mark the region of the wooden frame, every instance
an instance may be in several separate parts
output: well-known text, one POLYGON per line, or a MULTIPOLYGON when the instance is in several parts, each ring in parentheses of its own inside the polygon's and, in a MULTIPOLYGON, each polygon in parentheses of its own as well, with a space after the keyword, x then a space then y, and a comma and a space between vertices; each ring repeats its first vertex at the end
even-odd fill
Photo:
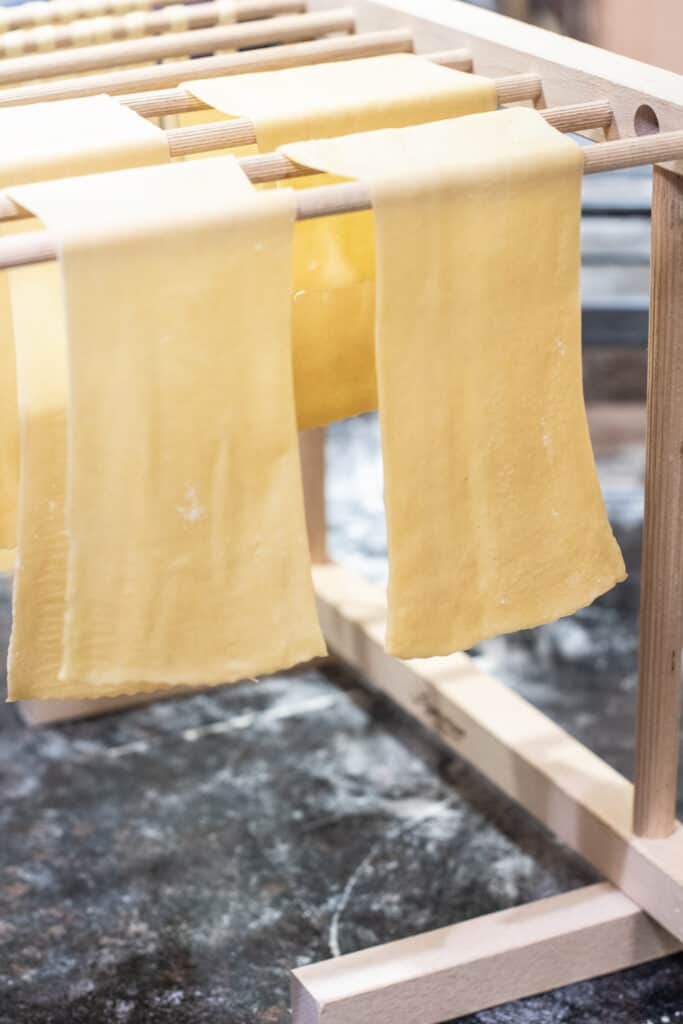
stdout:
MULTIPOLYGON (((653 253, 648 395, 648 432, 638 717, 635 787, 523 699, 483 673, 465 654, 402 663, 383 652, 384 608, 382 592, 326 561, 324 505, 324 434, 321 430, 301 438, 309 529, 320 618, 330 649, 358 670, 592 864, 607 879, 606 883, 292 972, 294 1024, 436 1021, 673 953, 683 941, 683 828, 674 819, 680 721, 680 673, 683 531, 679 514, 683 477, 679 460, 683 445, 683 344, 683 164, 656 167, 653 197, 653 253)), ((683 83, 680 77, 489 13, 454 0, 356 0, 355 9, 358 30, 411 29, 419 52, 465 47, 476 72, 492 76, 535 73, 543 83, 537 105, 544 107, 609 100, 614 117, 605 134, 616 139, 657 131, 683 131, 683 83)), ((332 10, 335 0, 311 0, 312 10, 332 10)), ((131 700, 100 703, 121 708, 131 700)))
MULTIPOLYGON (((294 971, 292 985, 294 1024, 360 1024, 378 1020, 435 1022, 610 971, 673 951, 683 939, 683 828, 674 819, 680 726, 681 608, 683 601, 683 525, 670 509, 680 509, 683 375, 683 163, 654 168, 652 290, 648 382, 648 446, 642 576, 641 633, 635 787, 515 693, 479 671, 466 655, 405 663, 391 658, 383 652, 384 595, 340 567, 322 564, 314 570, 320 615, 329 646, 597 868, 616 887, 589 887, 572 894, 294 971), (655 921, 667 931, 663 945, 653 951, 647 931, 655 921)), ((471 53, 474 71, 491 76, 536 72, 543 84, 539 107, 608 99, 614 114, 608 139, 683 129, 683 81, 680 77, 452 0, 395 0, 383 4, 362 0, 355 4, 358 31, 410 26, 418 51, 462 47, 471 53)), ((329 0, 312 0, 312 9, 326 9, 329 0)))

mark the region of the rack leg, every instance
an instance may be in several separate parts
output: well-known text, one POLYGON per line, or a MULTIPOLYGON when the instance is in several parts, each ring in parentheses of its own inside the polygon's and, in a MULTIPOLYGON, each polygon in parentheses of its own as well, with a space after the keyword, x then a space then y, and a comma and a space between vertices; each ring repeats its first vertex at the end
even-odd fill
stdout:
POLYGON ((675 940, 619 891, 604 883, 494 913, 448 927, 298 968, 292 972, 292 1024, 376 1024, 385 1020, 394 1024, 431 1024, 467 1014, 659 958, 678 949, 675 940))
POLYGON ((666 837, 674 830, 681 715, 681 658, 683 599, 683 177, 655 166, 653 190, 651 297, 648 369, 648 427, 642 572, 639 685, 636 736, 634 830, 639 836, 666 837))
POLYGON ((326 541, 325 484, 325 427, 304 431, 300 435, 300 446, 303 482, 310 551, 313 563, 325 563, 328 559, 326 541))

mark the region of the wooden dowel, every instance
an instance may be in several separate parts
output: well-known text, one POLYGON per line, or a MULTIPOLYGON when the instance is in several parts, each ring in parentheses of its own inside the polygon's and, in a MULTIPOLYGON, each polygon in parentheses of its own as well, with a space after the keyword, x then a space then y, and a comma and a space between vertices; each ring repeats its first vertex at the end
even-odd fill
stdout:
POLYGON ((582 132, 591 130, 602 129, 606 131, 611 127, 613 120, 613 111, 608 99, 543 109, 538 111, 552 126, 562 133, 573 132, 582 132))
MULTIPOLYGON (((305 41, 249 51, 175 62, 165 65, 122 70, 51 82, 42 82, 16 88, 0 90, 0 107, 23 105, 36 102, 46 102, 101 94, 118 95, 154 90, 161 90, 178 85, 186 80, 272 70, 345 59, 354 59, 391 53, 413 52, 412 34, 406 28, 379 32, 305 41)), ((327 21, 324 31, 332 31, 327 21)))
POLYGON ((325 444, 326 432, 324 427, 300 432, 299 440, 302 476, 309 546, 312 563, 317 564, 328 562, 326 536, 325 481, 326 464, 325 459, 325 444))
POLYGON ((238 25, 231 25, 74 49, 66 51, 5 60, 0 63, 0 87, 32 79, 42 79, 174 57, 205 54, 218 50, 235 49, 311 39, 334 32, 352 32, 355 24, 353 11, 347 7, 320 13, 288 15, 259 20, 238 25))
MULTIPOLYGON (((170 155, 176 157, 255 144, 257 140, 253 122, 248 119, 234 119, 166 131, 170 155)), ((542 110, 538 113, 553 126, 561 125, 562 131, 578 131, 590 128, 608 127, 611 121, 611 108, 605 100, 592 103, 574 105, 570 107, 542 110)), ((253 183, 257 184, 306 175, 314 172, 296 165, 285 156, 277 153, 241 158, 239 162, 243 170, 253 183)), ((27 217, 28 213, 20 208, 6 195, 0 192, 0 222, 27 217)))
MULTIPOLYGON (((0 32, 30 28, 39 25, 69 22, 87 17, 111 14, 115 15, 136 10, 146 10, 152 8, 162 8, 178 2, 178 0, 156 0, 152 3, 148 0, 104 0, 100 3, 93 2, 86 4, 63 3, 59 0, 31 1, 11 7, 0 7, 0 32)), ((202 0, 182 0, 187 5, 192 5, 202 0)))
MULTIPOLYGON (((235 119, 230 121, 214 122, 208 124, 167 130, 167 135, 171 157, 176 157, 246 145, 251 145, 257 142, 255 129, 252 121, 248 119, 235 119)), ((600 127, 605 128, 609 126, 612 116, 609 104, 603 101, 594 103, 573 105, 567 112, 561 108, 538 111, 549 123, 563 131, 579 131, 600 127)))
MULTIPOLYGON (((234 7, 234 18, 226 19, 225 14, 231 9, 214 0, 207 2, 196 2, 188 6, 183 5, 184 31, 209 28, 229 21, 241 22, 287 14, 306 12, 306 0, 238 0, 234 7)), ((135 32, 131 32, 131 23, 125 15, 107 17, 99 20, 105 22, 99 29, 107 32, 107 39, 97 39, 99 45, 129 39, 133 35, 142 37, 177 31, 177 4, 173 10, 163 8, 146 12, 138 12, 140 22, 134 25, 135 32)), ((27 56, 72 47, 81 47, 85 44, 80 29, 88 30, 97 24, 96 19, 87 19, 81 22, 49 27, 50 38, 47 45, 40 28, 34 30, 23 30, 21 56, 27 56)), ((10 57, 18 52, 14 49, 14 37, 12 33, 0 34, 0 57, 10 57)), ((85 40, 88 45, 96 40, 85 40)))
POLYGON ((682 142, 683 138, 683 131, 672 131, 654 135, 621 139, 586 147, 584 155, 585 172, 590 174, 618 170, 636 166, 676 161, 683 158, 682 142))
MULTIPOLYGON (((584 148, 584 175, 620 168, 640 166, 667 160, 683 160, 683 131, 661 134, 659 148, 654 147, 651 138, 638 138, 601 143, 584 148), (611 166, 608 154, 615 153, 615 167, 611 166), (599 154, 599 159, 591 158, 595 151, 606 151, 599 154), (624 154, 625 144, 628 144, 628 163, 624 154)), ((308 189, 297 193, 297 220, 304 220, 368 210, 372 207, 370 193, 365 185, 353 182, 308 189)), ((43 231, 0 238, 0 270, 13 267, 49 261, 56 258, 56 246, 49 232, 43 231)), ((311 172, 296 166, 279 153, 263 157, 244 158, 241 165, 249 171, 249 161, 259 161, 259 170, 266 168, 265 160, 269 162, 268 177, 258 179, 253 175, 251 180, 271 180, 275 177, 292 177, 311 172), (282 170, 275 171, 279 161, 282 170)))
POLYGON ((498 103, 503 104, 539 99, 542 94, 542 80, 538 74, 516 74, 497 79, 498 103))
POLYGON ((648 423, 640 610, 640 646, 635 769, 634 830, 640 836, 663 838, 674 832, 680 736, 683 575, 683 177, 661 168, 655 168, 653 181, 650 327, 648 353, 648 423))

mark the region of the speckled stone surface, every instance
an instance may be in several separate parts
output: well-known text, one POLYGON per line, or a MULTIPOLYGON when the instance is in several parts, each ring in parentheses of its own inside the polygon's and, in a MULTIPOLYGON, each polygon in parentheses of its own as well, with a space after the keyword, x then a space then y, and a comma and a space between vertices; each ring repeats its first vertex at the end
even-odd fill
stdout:
MULTIPOLYGON (((593 873, 474 772, 340 666, 325 663, 268 679, 31 733, 8 705, 0 708, 0 836, 0 1024, 279 1024, 289 1017, 287 968, 439 926, 586 884, 593 873)), ((628 583, 585 612, 554 625, 482 645, 476 656, 622 771, 630 772, 635 691, 637 570, 628 583)), ((479 1014, 480 1023, 670 1024, 683 1019, 683 958, 672 959, 479 1014)), ((334 427, 330 506, 333 550, 378 580, 386 573, 376 428, 371 417, 334 427)), ((640 539, 642 453, 633 449, 601 465, 608 505, 632 571, 638 568, 640 539)), ((7 587, 0 598, 0 642, 4 647, 10 623, 7 587)))

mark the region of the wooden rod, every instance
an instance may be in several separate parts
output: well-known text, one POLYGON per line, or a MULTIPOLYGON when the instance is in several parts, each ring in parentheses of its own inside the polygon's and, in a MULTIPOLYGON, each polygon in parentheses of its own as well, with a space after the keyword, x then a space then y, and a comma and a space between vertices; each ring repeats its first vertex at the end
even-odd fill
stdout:
POLYGON ((355 23, 353 11, 347 7, 320 13, 287 15, 250 22, 240 25, 230 25, 80 48, 59 52, 3 60, 0 66, 0 87, 32 79, 42 79, 174 57, 206 54, 218 50, 235 49, 311 39, 334 32, 353 32, 355 23))
MULTIPOLYGON (((208 124, 167 130, 167 135, 171 157, 176 157, 257 143, 255 127, 250 119, 236 119, 228 121, 213 122, 208 124)), ((600 127, 609 127, 612 115, 609 104, 602 100, 595 103, 578 104, 571 107, 569 113, 562 108, 538 111, 549 123, 563 131, 579 131, 600 127)))
MULTIPOLYGON (((23 105, 36 102, 46 102, 101 94, 118 95, 154 90, 163 90, 188 80, 280 69, 316 63, 413 51, 412 35, 408 29, 395 29, 380 32, 304 41, 244 52, 174 62, 166 65, 128 69, 51 82, 41 82, 11 89, 0 90, 0 107, 23 105)), ((334 30, 327 21, 319 34, 334 30)))
POLYGON ((328 561, 326 538, 325 479, 326 466, 325 453, 326 430, 322 427, 303 431, 299 434, 299 441, 306 519, 311 559, 314 564, 320 564, 328 561))
POLYGON ((175 31, 204 29, 229 22, 240 22, 287 14, 306 12, 306 0, 239 0, 234 4, 210 0, 149 11, 129 12, 133 15, 105 16, 62 25, 48 26, 0 34, 0 57, 27 56, 72 47, 82 47, 93 43, 104 45, 111 42, 175 31), (178 23, 178 6, 182 6, 182 30, 178 23))
MULTIPOLYGON (((257 140, 253 122, 248 119, 233 119, 166 131, 171 157, 176 157, 255 144, 257 140)), ((579 131, 591 128, 608 127, 611 122, 611 109, 607 101, 596 101, 591 103, 577 104, 570 107, 541 110, 539 114, 553 126, 561 125, 561 131, 579 131)), ((239 162, 243 170, 252 182, 258 184, 316 173, 308 169, 299 167, 282 154, 273 153, 241 158, 239 162)), ((27 212, 18 207, 7 195, 0 192, 0 222, 30 216, 27 212)))
POLYGON ((498 85, 498 102, 502 104, 539 99, 542 94, 542 81, 539 75, 533 74, 517 74, 497 79, 498 85))
MULTIPOLYGON (((659 150, 653 149, 651 138, 638 138, 601 143, 584 148, 584 175, 630 166, 634 167, 667 160, 683 160, 683 131, 661 134, 659 150), (590 155, 598 150, 615 153, 615 167, 611 166, 604 152, 600 153, 597 160, 590 155), (629 163, 624 162, 623 145, 629 144, 629 163)), ((365 185, 353 182, 319 187, 300 191, 296 196, 298 220, 308 220, 322 217, 369 210, 372 206, 370 193, 365 185)), ((0 238, 0 270, 25 265, 49 261, 57 258, 56 244, 48 231, 41 231, 0 238)), ((270 161, 274 169, 276 161, 283 161, 284 174, 278 173, 277 177, 291 177, 311 172, 294 165, 279 153, 263 157, 244 158, 241 166, 249 168, 249 161, 270 161)))
POLYGON ((648 353, 648 423, 640 614, 640 650, 635 765, 634 830, 638 835, 659 838, 667 837, 674 832, 681 717, 681 660, 683 591, 683 177, 656 166, 653 179, 650 327, 648 353))
MULTIPOLYGON (((28 29, 40 25, 69 22, 94 16, 111 15, 118 15, 136 10, 146 10, 176 4, 179 0, 101 0, 65 0, 31 0, 16 6, 0 8, 0 32, 22 29, 28 29)), ((182 0, 190 5, 202 0, 182 0)))

